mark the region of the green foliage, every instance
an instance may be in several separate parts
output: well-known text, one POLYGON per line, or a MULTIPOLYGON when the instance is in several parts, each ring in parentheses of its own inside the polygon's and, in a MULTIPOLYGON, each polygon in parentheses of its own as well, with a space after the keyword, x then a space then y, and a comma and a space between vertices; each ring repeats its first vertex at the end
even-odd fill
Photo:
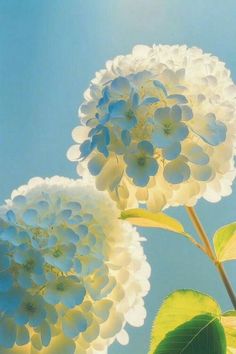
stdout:
POLYGON ((168 333, 158 346, 154 353, 155 354, 216 354, 226 354, 226 342, 224 330, 218 318, 212 316, 208 314, 204 314, 195 317, 190 320, 179 326, 174 330, 168 333))
POLYGON ((221 318, 221 322, 224 328, 227 340, 228 352, 229 353, 233 353, 232 351, 233 349, 236 350, 236 311, 230 311, 225 313, 224 313, 221 318), (230 347, 231 349, 231 350, 229 349, 230 347))
POLYGON ((151 339, 150 354, 162 354, 172 353, 170 348, 176 348, 177 342, 180 342, 180 351, 172 352, 176 354, 181 353, 208 354, 225 354, 226 352, 225 336, 223 328, 220 323, 221 315, 221 309, 215 300, 209 296, 193 290, 178 290, 167 297, 160 309, 154 322, 151 339), (211 351, 197 351, 197 349, 206 338, 208 332, 208 341, 211 351), (216 339, 217 337, 222 344, 221 352, 213 350, 215 341, 217 343, 216 339), (201 331, 202 335, 198 334, 196 340, 194 336, 199 332, 194 333, 194 327, 201 331), (203 332, 204 322, 206 326, 206 331, 203 332), (180 335, 182 339, 182 344, 178 338, 180 335), (193 345, 196 345, 196 351, 193 350, 193 345), (182 351, 186 347, 190 351, 182 351), (164 348, 168 348, 169 352, 168 351, 164 348))
POLYGON ((180 222, 174 218, 171 217, 161 212, 157 213, 154 213, 144 209, 140 209, 136 208, 138 209, 129 209, 121 212, 121 219, 122 219, 126 220, 135 225, 145 227, 161 228, 167 230, 178 233, 183 234, 185 234, 184 228, 180 222))
POLYGON ((221 262, 225 261, 234 260, 236 259, 236 222, 229 224, 222 227, 216 231, 213 241, 214 241, 214 246, 217 257, 217 259, 221 262))

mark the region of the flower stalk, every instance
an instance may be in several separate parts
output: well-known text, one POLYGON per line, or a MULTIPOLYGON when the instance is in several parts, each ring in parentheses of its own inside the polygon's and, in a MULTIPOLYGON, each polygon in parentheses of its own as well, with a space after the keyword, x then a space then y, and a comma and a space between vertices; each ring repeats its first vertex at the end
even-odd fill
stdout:
POLYGON ((235 309, 236 309, 236 296, 226 273, 223 266, 217 259, 208 237, 204 228, 201 223, 195 210, 193 207, 186 207, 187 212, 193 224, 193 225, 204 245, 208 255, 215 265, 220 275, 222 281, 226 289, 230 299, 235 309))

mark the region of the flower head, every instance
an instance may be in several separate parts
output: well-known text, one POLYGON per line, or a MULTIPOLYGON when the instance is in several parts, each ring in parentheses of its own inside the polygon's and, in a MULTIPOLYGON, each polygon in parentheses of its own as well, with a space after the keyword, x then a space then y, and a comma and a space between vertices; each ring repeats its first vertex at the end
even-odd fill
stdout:
POLYGON ((48 179, 36 178, 12 193, 12 198, 0 207, 0 312, 1 316, 0 331, 0 353, 31 352, 39 352, 43 354, 56 353, 83 353, 94 354, 98 351, 106 353, 109 345, 116 339, 122 342, 122 337, 128 338, 124 328, 127 323, 137 326, 142 325, 145 317, 143 298, 149 289, 148 279, 150 270, 143 252, 138 234, 131 226, 118 219, 119 212, 106 193, 99 192, 91 185, 83 181, 75 181, 60 177, 48 179), (135 310, 141 316, 132 316, 135 310), (133 296, 130 303, 130 292, 133 296))
POLYGON ((232 182, 235 176, 234 160, 236 141, 236 89, 224 64, 212 55, 203 53, 200 49, 183 46, 154 46, 152 47, 136 46, 130 55, 120 56, 106 63, 106 69, 97 73, 85 95, 85 101, 79 108, 80 126, 74 129, 73 136, 76 143, 68 152, 69 159, 78 162, 78 173, 84 175, 92 174, 95 178, 97 189, 107 190, 121 208, 134 207, 140 202, 146 203, 150 209, 158 210, 169 205, 194 205, 199 198, 203 197, 210 201, 217 201, 223 196, 230 194, 232 182), (144 160, 138 158, 141 145, 146 143, 152 144, 151 153, 146 151, 144 160), (145 161, 142 168, 138 162, 145 161))

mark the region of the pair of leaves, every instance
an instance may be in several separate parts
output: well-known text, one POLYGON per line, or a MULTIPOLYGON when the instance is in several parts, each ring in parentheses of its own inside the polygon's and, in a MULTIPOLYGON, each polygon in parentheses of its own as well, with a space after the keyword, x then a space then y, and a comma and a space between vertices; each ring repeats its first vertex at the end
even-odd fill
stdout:
MULTIPOLYGON (((190 235, 185 232, 184 228, 180 222, 173 218, 161 212, 157 213, 153 213, 144 209, 130 209, 122 212, 121 214, 121 218, 127 220, 133 224, 138 226, 147 227, 151 227, 160 228, 181 234, 189 238, 193 239, 190 235)), ((236 260, 236 222, 235 222, 228 225, 226 225, 217 230, 215 234, 213 239, 214 243, 214 247, 216 255, 218 261, 221 262, 232 260, 236 260)))
POLYGON ((207 295, 191 290, 179 290, 167 297, 162 306, 154 322, 152 334, 150 350, 149 354, 227 354, 234 354, 236 335, 236 312, 231 312, 224 315, 221 314, 221 309, 214 299, 207 295))
MULTIPOLYGON (((166 299, 156 319, 153 330, 150 354, 229 354, 236 354, 236 312, 232 312, 222 315, 219 305, 213 299, 206 295, 189 290, 183 290, 174 293, 166 299)), ((122 212, 121 218, 128 221, 137 226, 161 228, 181 234, 189 238, 194 242, 194 239, 186 233, 181 223, 175 219, 163 213, 153 213, 144 209, 131 209, 122 212)), ((217 260, 220 262, 231 260, 236 260, 236 223, 232 223, 217 230, 214 236, 214 247, 217 260)))

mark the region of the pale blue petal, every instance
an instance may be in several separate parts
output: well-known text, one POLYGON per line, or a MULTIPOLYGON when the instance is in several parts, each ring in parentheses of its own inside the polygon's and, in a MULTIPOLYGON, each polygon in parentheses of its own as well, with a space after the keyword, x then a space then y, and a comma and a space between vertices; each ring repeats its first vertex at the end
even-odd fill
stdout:
POLYGON ((128 80, 124 77, 119 77, 115 79, 111 82, 111 90, 117 93, 122 95, 124 94, 128 94, 130 91, 130 84, 128 80))
POLYGON ((32 276, 31 276, 33 281, 38 285, 40 285, 40 286, 46 283, 46 278, 44 274, 40 275, 32 274, 32 276))
POLYGON ((106 160, 103 156, 99 155, 95 155, 88 163, 88 168, 90 172, 93 176, 98 176, 104 166, 106 162, 106 160))
POLYGON ((98 124, 97 126, 91 129, 88 135, 90 137, 91 137, 97 134, 98 133, 99 133, 103 130, 103 126, 102 124, 98 124))
POLYGON ((79 236, 79 237, 83 238, 84 237, 88 234, 88 227, 85 225, 79 225, 77 228, 77 232, 79 236))
POLYGON ((127 130, 122 130, 121 135, 121 139, 124 145, 127 146, 130 144, 131 140, 131 136, 129 131, 127 130))
POLYGON ((55 290, 48 288, 46 292, 44 293, 44 297, 45 301, 52 305, 55 305, 59 303, 60 299, 60 294, 55 290))
POLYGON ((28 233, 24 231, 20 231, 16 238, 12 240, 12 243, 17 246, 19 246, 19 245, 27 243, 30 239, 30 237, 28 233))
POLYGON ((70 292, 66 292, 61 300, 62 303, 69 308, 72 308, 76 306, 76 305, 80 305, 83 301, 84 298, 86 294, 85 288, 82 286, 76 286, 75 288, 70 290, 70 292))
POLYGON ((105 88, 103 91, 103 95, 99 101, 97 107, 100 108, 101 108, 109 102, 109 96, 110 98, 109 89, 110 88, 106 87, 105 88))
POLYGON ((154 152, 154 150, 153 146, 150 142, 146 141, 143 141, 137 144, 139 145, 137 145, 138 149, 142 152, 144 152, 149 155, 152 156, 154 152))
POLYGON ((55 307, 48 304, 45 304, 46 316, 47 320, 51 323, 54 324, 56 323, 58 319, 58 315, 56 310, 55 307))
POLYGON ((41 210, 39 211, 44 211, 48 210, 49 206, 49 203, 47 201, 43 200, 42 200, 38 202, 37 205, 37 209, 41 210))
POLYGON ((7 270, 5 271, 0 272, 0 292, 6 292, 11 289, 11 288, 13 284, 13 279, 12 274, 8 271, 7 270))
POLYGON ((157 172, 159 167, 156 160, 152 158, 147 158, 146 166, 147 172, 147 173, 149 176, 153 176, 156 175, 157 172))
POLYGON ((6 214, 6 217, 9 222, 15 224, 16 222, 16 216, 13 210, 8 210, 6 214))
POLYGON ((171 118, 176 122, 180 122, 182 117, 182 112, 181 108, 177 105, 174 105, 171 109, 170 114, 171 118))
POLYGON ((104 143, 107 145, 111 144, 110 143, 110 132, 108 128, 107 127, 103 127, 101 134, 103 138, 104 143))
POLYGON ((216 146, 225 141, 227 129, 224 123, 216 120, 214 114, 208 114, 205 118, 204 116, 205 122, 205 129, 199 129, 197 125, 195 126, 197 127, 192 127, 192 130, 200 136, 204 141, 213 146, 216 146))
POLYGON ((132 106, 135 110, 138 106, 139 104, 139 97, 138 93, 134 92, 132 95, 131 104, 132 102, 132 106))
POLYGON ((181 151, 181 144, 178 142, 176 142, 174 143, 165 149, 163 151, 163 157, 168 160, 173 160, 177 158, 180 155, 181 151))
POLYGON ((110 119, 110 115, 108 113, 106 114, 101 118, 100 119, 99 121, 101 125, 105 125, 110 119))
POLYGON ((60 231, 60 235, 64 238, 62 239, 68 242, 77 243, 79 241, 79 237, 72 229, 67 228, 65 229, 61 229, 60 231))
POLYGON ((6 293, 0 293, 0 308, 2 312, 3 310, 6 314, 13 315, 19 306, 21 302, 23 295, 23 290, 18 287, 13 287, 6 293))
POLYGON ((167 96, 167 94, 168 94, 166 89, 164 85, 158 80, 154 80, 153 82, 156 88, 161 89, 159 90, 163 91, 164 95, 167 96))
POLYGON ((22 288, 26 289, 31 287, 32 285, 32 281, 29 274, 23 271, 21 271, 18 275, 17 279, 18 283, 22 288))
POLYGON ((6 348, 11 348, 14 346, 16 339, 16 326, 14 322, 11 318, 6 317, 2 317, 0 323, 0 345, 4 346, 6 348))
POLYGON ((78 202, 69 202, 68 204, 67 202, 67 207, 74 211, 78 211, 81 210, 81 204, 78 202))
POLYGON ((19 195, 13 198, 13 203, 18 205, 21 206, 25 204, 26 202, 26 197, 22 195, 19 195))
POLYGON ((22 346, 28 343, 30 339, 28 329, 24 326, 18 326, 17 328, 16 343, 18 346, 22 346))
POLYGON ((43 322, 40 327, 41 339, 41 341, 44 346, 48 346, 51 340, 51 329, 47 321, 43 321, 43 322))
POLYGON ((151 78, 152 74, 152 73, 149 72, 151 71, 144 70, 139 72, 138 72, 134 74, 131 74, 128 76, 131 81, 136 85, 139 86, 141 85, 146 81, 151 78))
POLYGON ((136 186, 146 186, 149 181, 149 174, 145 168, 139 165, 138 164, 136 159, 133 160, 129 159, 126 171, 127 175, 132 178, 136 186))
POLYGON ((160 99, 156 97, 147 97, 142 101, 142 105, 150 105, 156 103, 160 101, 160 99))
POLYGON ((7 255, 1 254, 0 257, 0 272, 1 272, 8 269, 9 268, 11 264, 11 260, 9 256, 7 255))
POLYGON ((114 102, 109 105, 109 110, 111 119, 112 118, 120 118, 124 117, 125 114, 127 109, 127 102, 123 100, 119 100, 119 101, 114 102))
POLYGON ((29 317, 27 313, 21 308, 19 309, 18 309, 16 313, 15 312, 14 317, 16 324, 22 326, 28 323, 29 319, 29 317))
POLYGON ((80 156, 78 153, 78 158, 83 159, 84 159, 91 153, 92 149, 91 143, 90 140, 85 140, 80 146, 79 148, 80 152, 80 156))
POLYGON ((188 127, 184 124, 186 123, 179 122, 175 130, 171 135, 172 139, 176 141, 181 141, 183 140, 188 136, 189 132, 188 127))
POLYGON ((133 114, 134 115, 130 118, 128 118, 125 116, 121 118, 113 118, 112 123, 113 121, 113 124, 121 128, 121 129, 128 130, 132 129, 133 127, 137 125, 137 119, 135 115, 133 114))
POLYGON ((78 335, 80 334, 78 333, 84 332, 87 328, 87 322, 83 315, 80 311, 71 311, 63 317, 62 322, 62 326, 64 334, 69 337, 72 338, 78 335))
POLYGON ((191 168, 191 171, 194 178, 200 181, 207 181, 211 178, 213 173, 212 169, 209 165, 205 165, 203 166, 195 166, 191 168))
POLYGON ((22 217, 24 222, 28 225, 32 226, 36 226, 37 224, 38 215, 37 210, 33 209, 28 209, 28 210, 24 212, 23 217, 22 217))
POLYGON ((173 100, 177 101, 175 102, 179 104, 184 104, 188 103, 188 101, 186 97, 182 95, 178 94, 174 94, 170 95, 166 98, 173 100))
POLYGON ((75 259, 74 262, 74 268, 77 273, 81 273, 82 267, 81 263, 79 259, 75 259))
POLYGON ((14 243, 17 237, 17 231, 15 227, 13 226, 11 226, 3 230, 2 234, 1 235, 1 239, 7 241, 9 241, 11 244, 12 240, 14 243))
POLYGON ((192 110, 189 106, 185 105, 183 105, 182 107, 181 105, 182 114, 182 118, 183 120, 187 120, 187 121, 192 119, 193 118, 193 114, 192 110))
POLYGON ((178 160, 177 158, 177 160, 170 162, 165 166, 163 175, 168 182, 174 184, 178 184, 187 180, 190 176, 190 169, 188 165, 184 162, 182 160, 178 160))
POLYGON ((170 117, 170 113, 171 111, 169 107, 165 107, 163 108, 159 108, 155 111, 154 115, 154 119, 161 123, 170 117))
POLYGON ((158 128, 155 129, 152 134, 151 140, 154 146, 160 148, 167 148, 172 145, 175 141, 172 136, 173 135, 166 135, 162 129, 158 127, 158 128))
POLYGON ((204 165, 208 163, 209 161, 209 157, 204 151, 201 147, 196 144, 192 143, 190 143, 185 147, 185 151, 184 154, 188 159, 191 162, 195 164, 202 165, 204 165))
POLYGON ((48 243, 48 247, 52 247, 56 245, 57 241, 58 241, 56 236, 55 235, 51 235, 50 237, 49 235, 48 243))
POLYGON ((46 316, 46 312, 44 308, 39 308, 36 314, 35 314, 29 318, 29 324, 34 327, 36 327, 40 325, 45 318, 46 316))
POLYGON ((59 217, 61 217, 66 220, 70 218, 72 214, 72 211, 69 209, 65 209, 63 210, 59 213, 59 217))
POLYGON ((70 220, 69 218, 68 223, 72 225, 76 225, 82 222, 83 219, 82 218, 80 215, 77 215, 73 216, 70 220))

